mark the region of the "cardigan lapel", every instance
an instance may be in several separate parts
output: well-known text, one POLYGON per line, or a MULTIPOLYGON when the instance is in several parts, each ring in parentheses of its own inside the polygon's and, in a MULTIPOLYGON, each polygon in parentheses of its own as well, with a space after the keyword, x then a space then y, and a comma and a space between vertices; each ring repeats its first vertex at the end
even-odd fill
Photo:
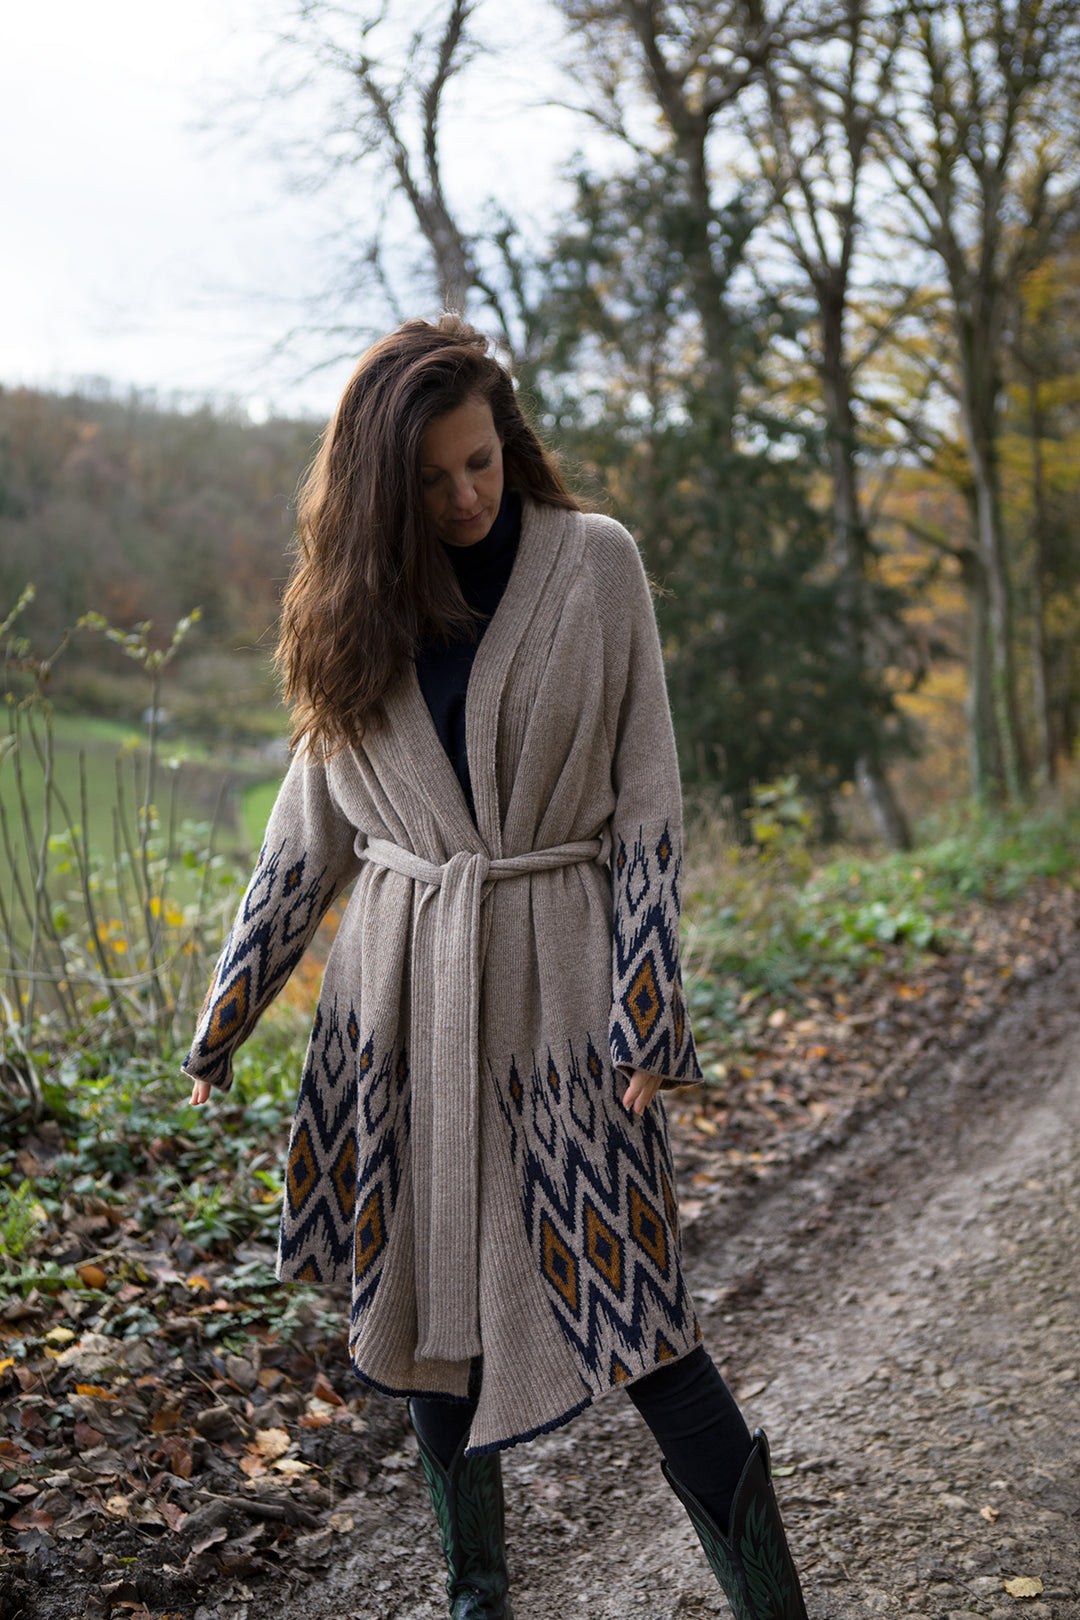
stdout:
POLYGON ((374 762, 391 763, 431 812, 442 831, 447 854, 482 851, 495 860, 504 855, 496 765, 500 709, 515 657, 535 620, 557 589, 557 580, 575 569, 585 540, 582 515, 525 500, 518 553, 506 590, 477 648, 466 695, 466 741, 476 814, 475 823, 420 689, 412 660, 386 700, 387 723, 364 742, 374 762))
POLYGON ((428 809, 442 836, 445 851, 415 851, 432 856, 460 852, 480 853, 485 849, 452 765, 441 742, 419 685, 414 661, 410 660, 385 702, 386 720, 382 727, 365 738, 364 746, 381 776, 383 762, 391 765, 428 809))
POLYGON ((524 499, 518 554, 503 597, 479 645, 469 681, 466 704, 466 741, 478 830, 493 860, 504 854, 496 764, 500 707, 514 659, 534 620, 557 571, 564 571, 568 560, 572 564, 582 545, 583 523, 580 514, 524 499))

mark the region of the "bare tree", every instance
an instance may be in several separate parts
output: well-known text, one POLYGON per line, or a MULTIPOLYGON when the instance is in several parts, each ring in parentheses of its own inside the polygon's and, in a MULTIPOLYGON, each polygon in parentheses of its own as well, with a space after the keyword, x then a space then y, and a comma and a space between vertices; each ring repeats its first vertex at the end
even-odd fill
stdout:
MULTIPOLYGON (((730 279, 745 243, 725 240, 726 221, 720 208, 715 142, 726 117, 751 85, 759 81, 764 64, 802 20, 803 0, 725 0, 719 5, 713 0, 556 0, 559 10, 582 46, 578 76, 585 92, 580 109, 630 151, 641 154, 648 141, 638 131, 651 120, 659 120, 662 141, 674 161, 685 200, 681 238, 700 333, 702 394, 711 404, 718 450, 731 449, 738 398, 737 366, 732 353, 733 329, 729 301, 730 279)), ((744 229, 755 222, 744 218, 744 229)))
MULTIPOLYGON (((443 0, 417 23, 415 10, 389 0, 356 0, 355 4, 308 0, 297 8, 293 26, 278 42, 292 59, 302 64, 303 78, 288 88, 305 90, 316 80, 321 89, 319 128, 298 160, 306 161, 313 185, 340 180, 343 170, 354 174, 364 189, 363 208, 353 207, 343 234, 349 245, 350 268, 338 280, 356 294, 378 292, 399 318, 401 288, 408 279, 394 260, 394 218, 404 204, 423 249, 415 277, 441 307, 463 314, 471 303, 485 309, 509 344, 512 326, 504 294, 478 263, 477 234, 468 230, 446 194, 440 132, 449 86, 475 61, 482 48, 469 31, 480 0, 443 0)), ((511 233, 503 220, 491 236, 504 263, 511 260, 511 233)))
POLYGON ((1072 126, 1080 50, 1080 7, 1075 0, 914 0, 905 6, 906 38, 891 84, 879 146, 903 205, 911 239, 940 263, 948 290, 957 391, 974 493, 979 566, 984 580, 994 703, 1005 781, 999 787, 1019 795, 1028 785, 1016 680, 1008 551, 1002 518, 999 456, 1004 368, 1011 289, 1045 253, 1059 217, 1077 191, 1080 155, 1072 126))
MULTIPOLYGON (((820 387, 830 468, 835 564, 842 582, 849 657, 856 670, 874 661, 871 591, 874 557, 860 483, 860 453, 867 448, 857 392, 859 372, 887 340, 891 311, 878 305, 874 320, 857 335, 858 299, 870 290, 859 282, 859 262, 873 251, 867 193, 872 191, 876 163, 871 138, 898 44, 898 34, 867 0, 845 0, 831 41, 792 42, 764 64, 765 99, 759 115, 747 118, 746 133, 774 202, 774 231, 816 308, 808 359, 820 387)), ((879 745, 859 759, 857 773, 882 836, 895 848, 910 847, 910 829, 884 768, 879 745)), ((908 309, 910 298, 904 290, 892 299, 897 312, 908 309)))
POLYGON ((1027 279, 1013 288, 1013 309, 1009 324, 1012 373, 1021 393, 1029 460, 1030 530, 1027 563, 1029 650, 1038 778, 1043 786, 1055 782, 1062 730, 1055 708, 1047 616, 1047 596, 1052 587, 1055 519, 1052 474, 1047 469, 1048 451, 1057 432, 1055 403, 1071 394, 1078 363, 1076 336, 1080 311, 1080 291, 1076 285, 1077 218, 1071 215, 1047 259, 1027 279))

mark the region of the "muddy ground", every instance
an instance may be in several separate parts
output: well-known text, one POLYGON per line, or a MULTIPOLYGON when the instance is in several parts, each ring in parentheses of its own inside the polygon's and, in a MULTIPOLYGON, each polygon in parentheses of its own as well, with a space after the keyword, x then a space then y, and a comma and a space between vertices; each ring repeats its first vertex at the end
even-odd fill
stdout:
MULTIPOLYGON (((778 1490, 813 1620, 982 1615, 992 1620, 1075 1620, 1080 1611, 1080 964, 1079 951, 1023 993, 966 1049, 950 1052, 929 1043, 859 1124, 772 1183, 741 1191, 691 1223, 686 1238, 688 1268, 708 1342, 753 1424, 763 1424, 772 1439, 778 1490), (1030 1597, 1009 1594, 1018 1577, 1042 1586, 1030 1597)), ((510 1453, 505 1466, 511 1571, 517 1620, 697 1620, 728 1613, 681 1510, 663 1483, 651 1438, 627 1401, 616 1394, 553 1435, 510 1453)), ((398 1405, 374 1399, 366 1411, 382 1452, 365 1485, 335 1502, 332 1520, 299 1539, 277 1585, 213 1578, 173 1609, 129 1603, 126 1611, 208 1620, 433 1620, 446 1613, 434 1525, 398 1405)), ((74 1612, 47 1580, 7 1614, 33 1620, 74 1612)))
MULTIPOLYGON (((850 1140, 825 1150, 780 1188, 748 1195, 688 1231, 689 1268, 708 1340, 752 1422, 771 1435, 783 1508, 804 1577, 810 1616, 984 1616, 1071 1620, 1080 1610, 1080 957, 1030 991, 958 1058, 930 1050, 850 1140), (1021 1576, 1042 1582, 1035 1597, 1012 1597, 1004 1584, 1021 1576)), ((615 1394, 554 1435, 510 1454, 506 1464, 510 1557, 518 1620, 691 1620, 727 1612, 680 1510, 662 1482, 650 1437, 626 1401, 615 1394)), ((337 1506, 353 1519, 333 1566, 292 1595, 287 1612, 297 1620, 432 1620, 444 1613, 435 1537, 410 1444, 405 1438, 373 1488, 337 1506)), ((206 1607, 205 1615, 254 1620, 273 1611, 259 1596, 206 1607)))

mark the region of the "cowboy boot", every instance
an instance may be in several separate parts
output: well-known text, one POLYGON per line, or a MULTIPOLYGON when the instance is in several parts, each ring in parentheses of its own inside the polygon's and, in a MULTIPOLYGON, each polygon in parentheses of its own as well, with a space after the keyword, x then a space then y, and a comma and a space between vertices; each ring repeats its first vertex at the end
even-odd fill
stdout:
POLYGON ((763 1429, 755 1430, 753 1448, 743 1470, 733 1498, 726 1532, 722 1532, 704 1506, 674 1478, 665 1461, 661 1465, 666 1479, 687 1510, 710 1565, 731 1606, 736 1620, 808 1620, 799 1580, 786 1539, 772 1485, 768 1442, 763 1429))
POLYGON ((440 1532, 447 1565, 446 1589, 449 1599, 451 1620, 513 1620, 504 1539, 504 1504, 500 1460, 497 1453, 465 1458, 466 1434, 449 1466, 444 1466, 417 1433, 419 1450, 440 1532))

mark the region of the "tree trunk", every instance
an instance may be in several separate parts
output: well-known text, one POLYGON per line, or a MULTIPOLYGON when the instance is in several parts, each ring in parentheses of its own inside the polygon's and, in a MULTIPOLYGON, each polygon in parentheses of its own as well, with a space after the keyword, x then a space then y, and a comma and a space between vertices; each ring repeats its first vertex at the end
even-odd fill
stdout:
POLYGON ((1032 551, 1030 581, 1030 642, 1033 690, 1038 756, 1036 768, 1040 786, 1051 786, 1056 778, 1056 757, 1050 701, 1045 626, 1044 583, 1046 577, 1047 523, 1045 482, 1042 450, 1043 422, 1037 377, 1031 375, 1028 386, 1033 516, 1032 521, 1032 551))
POLYGON ((1000 805, 1004 797, 1004 784, 1000 741, 994 702, 989 647, 988 591, 981 555, 974 549, 963 552, 961 560, 962 576, 968 600, 968 632, 969 638, 967 711, 970 773, 973 796, 982 805, 1000 805))
MULTIPOLYGON (((853 668, 861 674, 867 667, 865 596, 868 539, 862 513, 855 456, 856 434, 850 375, 844 361, 844 293, 831 298, 824 287, 817 288, 822 322, 822 358, 820 369, 827 424, 832 486, 835 563, 841 578, 847 652, 853 668)), ((881 837, 892 849, 909 850, 912 844, 910 826, 885 772, 877 742, 858 759, 855 773, 881 837)))
POLYGON ((1014 800, 1023 798, 1028 789, 1028 775, 1021 737, 1013 647, 1011 597, 1001 513, 997 443, 999 378, 980 350, 973 331, 963 332, 960 350, 962 377, 962 413, 974 488, 975 528, 985 590, 985 607, 992 699, 1006 791, 1014 800))
POLYGON ((869 754, 860 757, 856 765, 857 780, 866 800, 879 835, 890 848, 901 851, 911 850, 912 844, 910 825, 879 759, 869 754))

